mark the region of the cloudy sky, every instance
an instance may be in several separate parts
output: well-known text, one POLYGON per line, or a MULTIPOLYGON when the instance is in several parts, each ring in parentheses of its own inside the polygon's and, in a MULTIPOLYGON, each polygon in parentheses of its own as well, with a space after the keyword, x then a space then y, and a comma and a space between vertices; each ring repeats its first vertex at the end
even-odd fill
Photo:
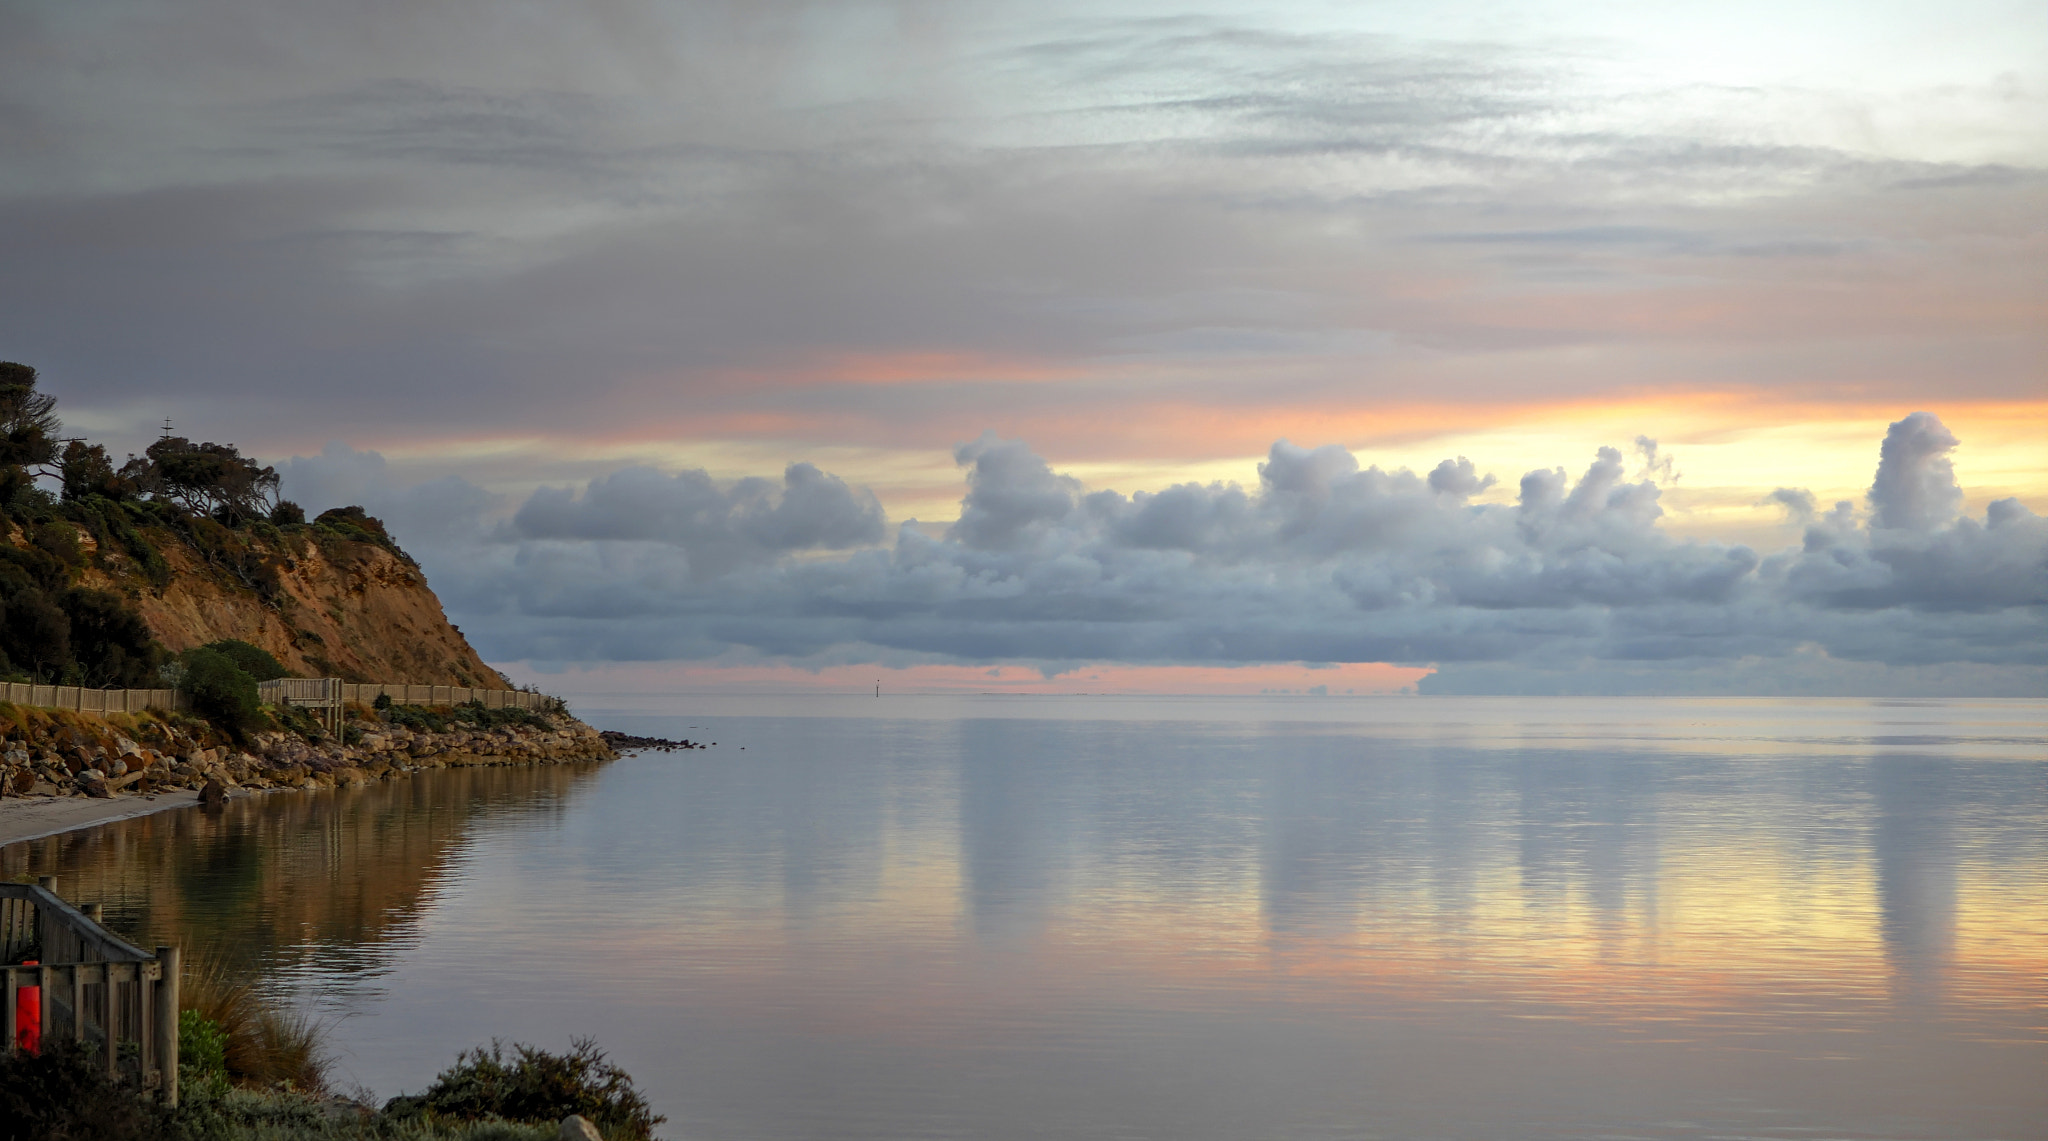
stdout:
POLYGON ((162 421, 276 461, 309 508, 357 500, 389 518, 480 651, 518 677, 666 687, 901 687, 1746 692, 2048 692, 2048 82, 2048 9, 2028 3, 936 3, 75 2, 0 2, 0 356, 39 366, 72 428, 126 451, 162 421))

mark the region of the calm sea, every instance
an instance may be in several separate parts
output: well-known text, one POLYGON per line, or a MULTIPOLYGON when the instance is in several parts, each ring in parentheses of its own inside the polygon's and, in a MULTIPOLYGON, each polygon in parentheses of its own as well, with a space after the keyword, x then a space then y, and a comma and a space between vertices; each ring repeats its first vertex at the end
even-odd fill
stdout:
POLYGON ((718 742, 716 749, 632 757, 603 767, 449 772, 357 792, 271 797, 154 817, 0 850, 0 873, 49 873, 144 941, 173 936, 247 959, 331 1020, 341 1077, 384 1096, 421 1086, 461 1048, 495 1037, 554 1047, 591 1035, 650 1090, 673 1138, 767 1140, 807 1138, 2048 1138, 2048 702, 1000 697, 672 699, 585 714, 603 726, 718 742))

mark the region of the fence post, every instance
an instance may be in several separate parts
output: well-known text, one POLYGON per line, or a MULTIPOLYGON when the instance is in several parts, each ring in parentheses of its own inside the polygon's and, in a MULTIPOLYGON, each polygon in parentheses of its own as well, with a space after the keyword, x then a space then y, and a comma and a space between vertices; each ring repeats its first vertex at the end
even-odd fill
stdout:
POLYGON ((155 994, 155 1016, 156 1054, 161 1075, 160 1084, 161 1095, 168 1106, 176 1107, 179 1099, 179 1047, 178 1043, 180 986, 180 950, 174 946, 158 946, 155 953, 161 967, 161 974, 155 994))

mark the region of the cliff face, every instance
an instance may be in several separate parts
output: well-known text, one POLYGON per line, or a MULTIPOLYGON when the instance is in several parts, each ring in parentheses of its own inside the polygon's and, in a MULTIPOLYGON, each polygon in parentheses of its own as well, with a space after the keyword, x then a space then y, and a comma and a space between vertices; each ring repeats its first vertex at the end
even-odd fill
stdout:
POLYGON ((449 621, 421 571, 386 548, 360 542, 296 543, 287 535, 274 557, 279 587, 268 601, 227 574, 211 573, 190 548, 167 546, 162 551, 174 574, 160 598, 145 590, 133 603, 158 639, 174 652, 225 638, 240 639, 272 652, 286 668, 303 676, 331 676, 353 681, 380 681, 499 688, 505 684, 449 621))
POLYGON ((77 584, 123 595, 162 645, 175 652, 228 637, 267 649, 288 669, 302 676, 332 676, 352 681, 501 687, 505 684, 450 622, 419 568, 384 542, 338 536, 330 528, 307 526, 231 531, 202 522, 191 528, 141 527, 122 543, 81 526, 78 540, 84 557, 77 584))

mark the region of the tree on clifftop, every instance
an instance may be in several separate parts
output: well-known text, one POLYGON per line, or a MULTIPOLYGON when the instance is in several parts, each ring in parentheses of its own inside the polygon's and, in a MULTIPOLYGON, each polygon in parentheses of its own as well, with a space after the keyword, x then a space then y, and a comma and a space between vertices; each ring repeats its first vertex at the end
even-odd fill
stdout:
POLYGON ((210 517, 231 527, 267 517, 276 505, 281 478, 275 470, 242 456, 235 446, 209 442, 194 444, 184 437, 166 436, 147 447, 145 457, 131 459, 119 474, 146 494, 173 502, 192 514, 210 517))
POLYGON ((0 502, 10 501, 18 491, 30 485, 31 475, 29 469, 48 464, 56 457, 61 424, 55 414, 55 396, 37 390, 38 372, 32 366, 10 361, 0 362, 0 502))

